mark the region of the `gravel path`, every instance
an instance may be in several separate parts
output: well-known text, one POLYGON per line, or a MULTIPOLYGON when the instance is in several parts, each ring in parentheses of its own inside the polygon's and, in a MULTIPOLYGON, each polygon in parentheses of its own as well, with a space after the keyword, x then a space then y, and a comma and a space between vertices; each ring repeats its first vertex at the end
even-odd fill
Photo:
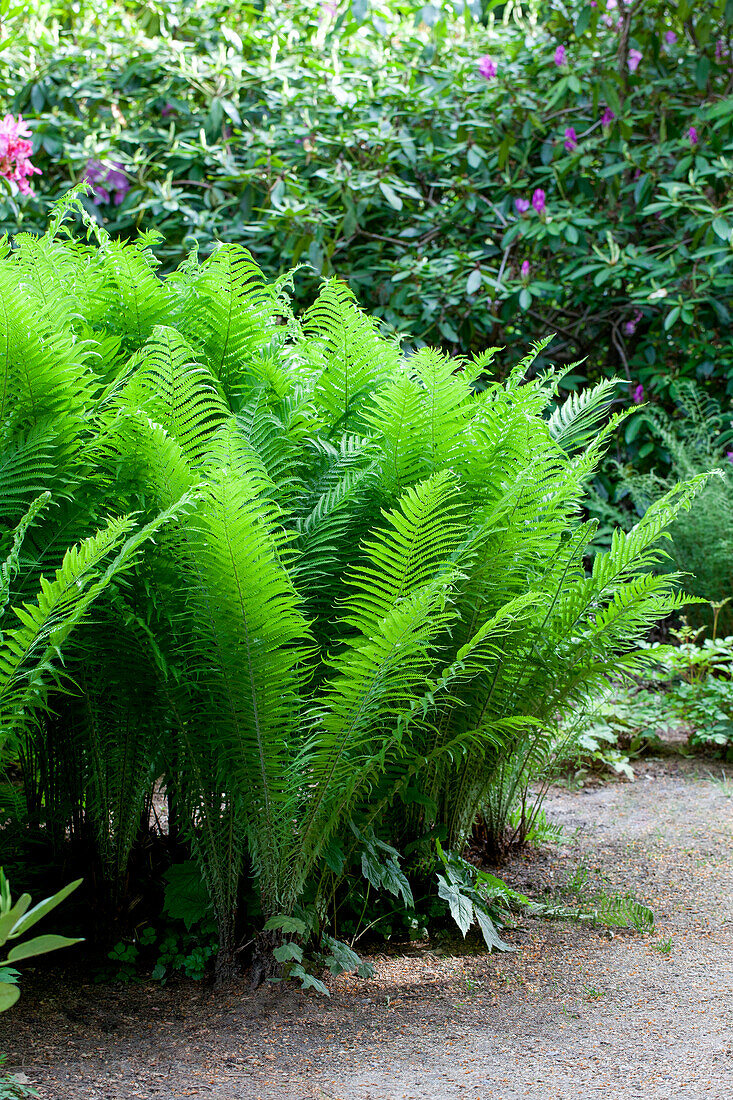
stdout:
POLYGON ((226 1100, 510 1100, 527 1097, 543 1100, 733 1098, 733 783, 715 781, 702 763, 674 758, 642 764, 635 784, 618 783, 579 792, 552 789, 546 806, 549 819, 565 825, 565 841, 552 851, 514 861, 505 877, 534 894, 582 866, 611 890, 630 890, 655 909, 658 925, 651 935, 595 930, 573 924, 525 920, 508 937, 520 948, 516 955, 487 956, 469 945, 464 953, 417 949, 409 956, 376 956, 376 979, 345 977, 334 983, 331 1000, 314 999, 297 992, 245 991, 222 999, 195 985, 165 990, 147 985, 116 989, 61 983, 54 987, 27 984, 16 1010, 0 1018, 0 1049, 8 1050, 11 1067, 26 1074, 44 1100, 176 1100, 186 1097, 226 1100), (671 937, 670 953, 659 951, 671 937))

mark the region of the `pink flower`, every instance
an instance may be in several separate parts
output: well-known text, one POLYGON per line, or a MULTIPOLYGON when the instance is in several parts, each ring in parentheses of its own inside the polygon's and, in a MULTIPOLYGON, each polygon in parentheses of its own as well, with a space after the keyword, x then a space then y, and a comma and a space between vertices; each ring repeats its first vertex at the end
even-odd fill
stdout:
POLYGON ((727 52, 727 46, 725 40, 720 37, 716 42, 715 57, 716 61, 722 62, 727 52))
POLYGON ((479 60, 479 72, 485 79, 490 80, 495 78, 497 74, 497 66, 493 59, 488 55, 484 55, 479 60))
POLYGON ((673 45, 677 40, 677 36, 675 32, 671 31, 667 31, 664 35, 665 42, 669 45, 673 45))
POLYGON ((642 384, 639 384, 634 390, 632 396, 633 402, 638 405, 642 403, 644 399, 644 388, 642 384))
POLYGON ((615 115, 613 111, 607 106, 601 119, 601 123, 604 128, 610 127, 611 123, 615 119, 615 115))
POLYGON ((578 144, 577 135, 573 127, 565 129, 564 139, 564 146, 566 151, 571 152, 576 149, 578 144))
POLYGON ((556 66, 561 67, 566 64, 567 60, 565 46, 561 44, 557 46, 554 55, 554 62, 556 66))
POLYGON ((161 117, 165 118, 172 114, 176 113, 176 109, 170 103, 166 103, 161 109, 161 117))
POLYGON ((517 198, 514 203, 516 211, 521 215, 525 213, 529 210, 530 206, 529 200, 522 198, 517 198))
POLYGON ((545 190, 538 188, 533 192, 532 199, 532 205, 536 212, 540 215, 545 211, 546 203, 546 199, 545 190))
POLYGON ((732 463, 733 463, 733 451, 727 451, 726 454, 727 459, 732 463))
POLYGON ((687 136, 689 140, 691 146, 695 146, 698 142, 698 133, 697 129, 692 125, 687 132, 687 136))
POLYGON ((638 69, 639 64, 643 57, 643 55, 638 49, 630 49, 628 56, 628 67, 630 72, 634 72, 638 69))
POLYGON ((530 271, 530 266, 529 261, 526 260, 521 263, 521 276, 522 280, 526 281, 529 279, 530 271))
POLYGON ((32 142, 26 139, 31 136, 31 132, 21 116, 16 119, 8 113, 0 123, 0 174, 16 186, 21 194, 34 194, 27 179, 34 174, 41 174, 41 170, 33 165, 29 159, 32 153, 32 142))

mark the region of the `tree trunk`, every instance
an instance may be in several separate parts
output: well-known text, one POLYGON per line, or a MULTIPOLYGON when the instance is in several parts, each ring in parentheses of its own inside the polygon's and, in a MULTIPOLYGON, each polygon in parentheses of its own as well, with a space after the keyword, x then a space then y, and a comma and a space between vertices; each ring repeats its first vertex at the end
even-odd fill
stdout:
POLYGON ((281 934, 274 930, 258 932, 256 936, 252 962, 251 979, 251 988, 256 989, 267 979, 279 979, 282 975, 282 964, 277 961, 274 956, 274 951, 281 941, 281 934))
POLYGON ((235 982, 241 973, 241 966, 239 954, 236 948, 234 933, 234 922, 219 925, 219 945, 215 965, 215 989, 221 989, 235 982))

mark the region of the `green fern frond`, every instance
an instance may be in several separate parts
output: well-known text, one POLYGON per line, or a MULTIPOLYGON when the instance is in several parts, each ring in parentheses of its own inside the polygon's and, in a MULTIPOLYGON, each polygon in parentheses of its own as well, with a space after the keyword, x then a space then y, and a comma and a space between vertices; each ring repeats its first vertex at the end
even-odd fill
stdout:
POLYGON ((379 336, 374 321, 359 310, 353 295, 346 285, 335 280, 324 283, 317 300, 302 317, 302 330, 318 348, 323 360, 323 369, 314 392, 315 401, 324 409, 332 428, 349 429, 358 424, 358 413, 367 396, 386 378, 398 370, 399 354, 393 343, 379 336))

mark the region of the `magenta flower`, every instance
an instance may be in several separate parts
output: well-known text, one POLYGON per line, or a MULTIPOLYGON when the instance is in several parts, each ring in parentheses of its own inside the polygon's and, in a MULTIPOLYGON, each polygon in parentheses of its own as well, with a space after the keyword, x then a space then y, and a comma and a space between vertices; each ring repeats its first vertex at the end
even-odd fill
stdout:
POLYGON ((161 109, 161 117, 165 118, 172 114, 176 114, 176 110, 171 103, 166 103, 161 109))
POLYGON ((530 266, 529 261, 524 260, 521 265, 521 276, 522 280, 526 281, 529 279, 530 271, 530 266))
POLYGON ((634 390, 632 396, 633 402, 638 405, 642 403, 644 399, 644 388, 642 384, 639 384, 634 390))
POLYGON ((628 67, 630 72, 634 73, 637 69, 644 55, 638 49, 630 49, 628 56, 628 67))
POLYGON ((674 45, 677 40, 677 36, 675 32, 671 31, 667 31, 664 35, 665 42, 669 45, 674 45))
POLYGON ((687 136, 689 140, 691 146, 695 146, 698 142, 698 133, 697 129, 692 125, 687 132, 687 136))
POLYGON ((716 41, 715 58, 717 62, 722 62, 727 52, 726 43, 723 38, 720 38, 716 41))
POLYGON ((479 72, 485 79, 490 80, 495 78, 497 74, 497 66, 494 60, 488 55, 484 55, 479 60, 479 72))
POLYGON ((0 123, 0 174, 16 186, 19 192, 26 195, 33 194, 27 178, 35 174, 41 174, 41 170, 33 165, 30 160, 32 152, 32 143, 29 139, 31 132, 20 114, 17 119, 8 113, 0 123))
POLYGON ((99 161, 89 160, 84 177, 93 186, 92 199, 95 204, 107 204, 111 202, 118 207, 122 203, 131 186, 120 162, 114 162, 108 166, 99 161))
POLYGON ((554 62, 556 66, 561 67, 567 63, 567 60, 565 46, 561 44, 557 46, 554 55, 554 62))
POLYGON ((545 190, 538 188, 533 192, 532 199, 532 205, 536 212, 540 215, 544 213, 546 206, 546 199, 545 190))
MULTIPOLYGON (((636 311, 635 316, 624 324, 623 328, 625 335, 632 336, 635 332, 639 321, 643 315, 641 311, 636 311)), ((643 386, 642 391, 643 393, 643 386)))
POLYGON ((529 210, 530 206, 529 200, 522 198, 517 198, 514 203, 516 211, 521 215, 525 213, 529 210))
POLYGON ((615 115, 613 111, 607 106, 601 119, 601 123, 604 128, 610 127, 611 123, 615 119, 615 115))
POLYGON ((726 454, 727 459, 732 463, 733 463, 733 451, 727 451, 726 454))
POLYGON ((564 138, 565 136, 564 145, 566 151, 571 152, 576 149, 578 144, 576 132, 575 132, 574 128, 570 127, 565 129, 564 138))

